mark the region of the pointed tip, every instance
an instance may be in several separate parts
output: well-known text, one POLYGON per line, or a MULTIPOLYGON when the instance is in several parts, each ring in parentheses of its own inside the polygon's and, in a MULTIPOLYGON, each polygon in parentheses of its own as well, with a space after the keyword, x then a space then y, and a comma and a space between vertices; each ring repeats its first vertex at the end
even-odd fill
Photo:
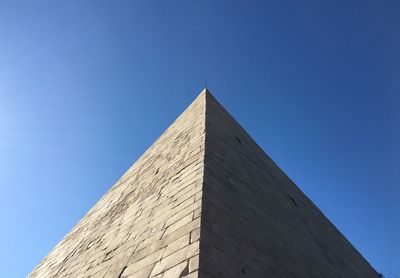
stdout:
POLYGON ((207 87, 204 87, 204 88, 201 92, 200 94, 211 94, 211 93, 207 87))
POLYGON ((215 97, 213 95, 207 87, 204 87, 200 94, 199 93, 199 98, 200 96, 203 97, 205 99, 214 99, 216 101, 215 97))

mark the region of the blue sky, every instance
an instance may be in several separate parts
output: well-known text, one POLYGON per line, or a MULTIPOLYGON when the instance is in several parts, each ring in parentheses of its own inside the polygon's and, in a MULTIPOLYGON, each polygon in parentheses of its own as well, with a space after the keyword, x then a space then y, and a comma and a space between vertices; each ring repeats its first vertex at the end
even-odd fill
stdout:
POLYGON ((400 5, 398 1, 0 1, 0 172, 0 245, 2 249, 0 263, 1 277, 24 277, 62 238, 86 212, 190 103, 202 89, 206 80, 211 91, 263 148, 317 205, 378 271, 391 275, 400 274, 400 170, 400 127, 400 5))

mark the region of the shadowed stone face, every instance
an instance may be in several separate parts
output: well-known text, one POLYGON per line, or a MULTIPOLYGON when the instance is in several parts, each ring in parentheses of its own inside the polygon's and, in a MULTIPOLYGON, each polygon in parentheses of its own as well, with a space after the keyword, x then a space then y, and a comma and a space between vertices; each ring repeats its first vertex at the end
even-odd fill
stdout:
POLYGON ((330 222, 258 146, 240 126, 205 89, 197 98, 141 157, 29 275, 29 277, 144 277, 172 278, 189 277, 233 278, 238 277, 379 277, 375 271, 330 222))

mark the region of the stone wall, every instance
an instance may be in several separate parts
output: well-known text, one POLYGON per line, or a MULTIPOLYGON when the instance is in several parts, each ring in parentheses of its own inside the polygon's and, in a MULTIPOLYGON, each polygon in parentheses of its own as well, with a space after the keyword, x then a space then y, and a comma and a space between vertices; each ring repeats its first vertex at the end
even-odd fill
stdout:
POLYGON ((313 277, 358 278, 379 277, 373 268, 286 175, 279 168, 210 94, 205 90, 120 179, 38 266, 33 271, 28 277, 45 277, 182 278, 220 278, 313 277))
POLYGON ((205 127, 205 95, 203 92, 187 109, 119 180, 71 231, 32 272, 28 277, 150 277, 196 277, 199 261, 199 245, 204 153, 205 127))
POLYGON ((205 173, 204 177, 200 253, 200 269, 213 278, 227 277, 231 278, 242 277, 256 278, 275 277, 350 277, 354 278, 379 277, 376 272, 319 210, 278 167, 211 95, 207 94, 206 103, 206 132, 205 173))

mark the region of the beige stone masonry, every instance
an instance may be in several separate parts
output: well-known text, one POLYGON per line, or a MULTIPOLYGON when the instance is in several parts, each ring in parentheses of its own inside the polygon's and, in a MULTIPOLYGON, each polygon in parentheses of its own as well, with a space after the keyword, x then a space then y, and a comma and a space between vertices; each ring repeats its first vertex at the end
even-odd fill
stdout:
POLYGON ((293 277, 298 278, 367 278, 378 277, 377 273, 336 228, 264 152, 224 108, 205 89, 196 99, 89 211, 37 266, 27 277, 33 278, 76 277, 85 278, 262 278, 268 277, 279 278, 293 277))
POLYGON ((149 277, 150 273, 155 272, 153 276, 176 277, 189 275, 189 258, 199 253, 199 238, 193 242, 192 231, 200 229, 201 193, 204 170, 205 116, 205 92, 203 92, 176 120, 161 136, 115 184, 71 231, 43 260, 28 276, 31 277, 149 277), (175 253, 179 260, 174 260, 175 253))

